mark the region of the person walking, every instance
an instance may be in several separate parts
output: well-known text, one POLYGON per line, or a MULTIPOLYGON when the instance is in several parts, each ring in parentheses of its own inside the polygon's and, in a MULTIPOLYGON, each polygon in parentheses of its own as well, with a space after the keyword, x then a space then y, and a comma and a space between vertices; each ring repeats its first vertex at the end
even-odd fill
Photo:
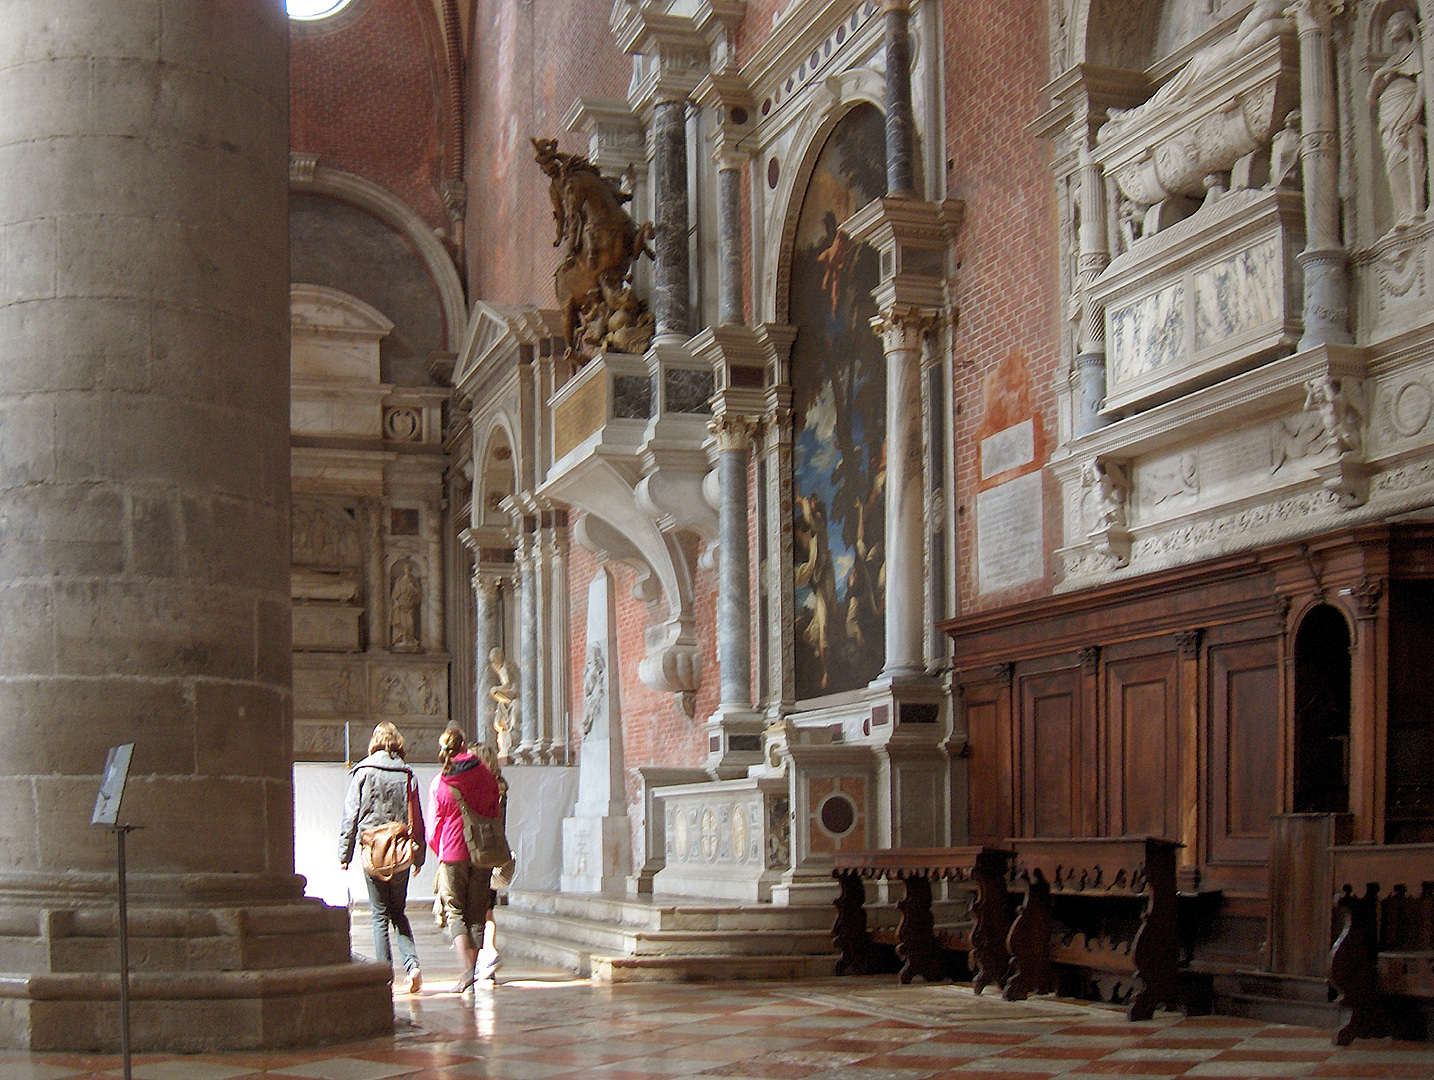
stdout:
MULTIPOLYGON (((392 722, 382 722, 375 727, 368 748, 368 756, 352 767, 339 838, 339 862, 347 870, 365 833, 396 822, 408 823, 415 869, 422 866, 425 853, 425 829, 414 776, 405 762, 406 741, 392 722)), ((422 974, 406 906, 409 869, 405 867, 383 880, 366 871, 376 959, 380 963, 392 965, 388 927, 392 925, 405 975, 402 982, 395 980, 394 990, 399 993, 416 994, 422 986, 422 974)))
POLYGON ((441 770, 430 786, 430 808, 434 826, 428 842, 439 862, 435 881, 441 924, 459 959, 460 976, 452 991, 459 994, 471 988, 476 978, 475 969, 487 914, 492 905, 491 868, 474 867, 464 833, 461 800, 479 817, 497 818, 500 808, 499 783, 479 757, 468 751, 462 731, 448 727, 439 738, 441 770))

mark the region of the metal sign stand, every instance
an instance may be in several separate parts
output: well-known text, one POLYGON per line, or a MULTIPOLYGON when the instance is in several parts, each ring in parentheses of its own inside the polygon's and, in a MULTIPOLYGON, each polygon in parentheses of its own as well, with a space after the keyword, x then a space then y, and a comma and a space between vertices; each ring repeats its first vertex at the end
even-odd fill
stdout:
POLYGON ((126 835, 143 827, 134 825, 117 824, 110 827, 117 839, 118 919, 119 959, 120 968, 119 995, 121 1050, 123 1069, 123 1080, 132 1080, 132 1070, 130 1041, 129 974, 127 900, 126 835))
POLYGON ((117 874, 118 908, 120 1036, 124 1080, 132 1080, 130 1037, 126 843, 126 834, 143 827, 118 823, 118 815, 134 747, 133 742, 110 748, 92 818, 92 824, 105 826, 115 833, 117 840, 117 874))

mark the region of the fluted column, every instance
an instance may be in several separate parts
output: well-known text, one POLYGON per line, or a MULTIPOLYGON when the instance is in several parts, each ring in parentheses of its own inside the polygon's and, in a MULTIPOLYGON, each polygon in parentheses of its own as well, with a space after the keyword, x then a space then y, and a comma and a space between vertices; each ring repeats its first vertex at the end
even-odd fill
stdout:
POLYGON ((38 1050, 116 1047, 118 982, 113 973, 115 837, 89 824, 108 746, 135 743, 120 821, 149 827, 128 841, 131 923, 144 927, 145 946, 131 954, 144 988, 133 1003, 135 1049, 195 1050, 326 1041, 392 1031, 387 970, 350 963, 347 913, 303 898, 303 879, 294 874, 289 561, 290 502, 287 205, 287 26, 283 6, 271 0, 0 1, 5 123, 0 138, 0 512, 0 926, 0 1045, 38 1050), (256 964, 249 928, 273 934, 256 964))
POLYGON ((1304 332, 1298 347, 1302 350, 1326 343, 1350 343, 1348 259, 1341 237, 1337 113, 1330 38, 1333 20, 1344 12, 1344 0, 1295 0, 1286 10, 1296 18, 1300 42, 1302 139, 1301 156, 1305 190, 1306 246, 1299 259, 1304 278, 1304 332))
POLYGON ((752 704, 750 655, 751 651, 748 487, 748 465, 754 422, 744 417, 724 415, 711 423, 717 442, 718 455, 720 552, 717 612, 718 656, 720 671, 720 704, 749 710, 752 704))
POLYGON ((882 675, 883 679, 922 674, 925 670, 923 642, 924 598, 924 550, 921 387, 921 360, 924 337, 935 325, 935 315, 920 308, 890 309, 871 321, 882 339, 887 368, 886 561, 886 657, 882 675))
POLYGON ((1078 380, 1078 396, 1073 433, 1078 437, 1104 427, 1107 421, 1099 412, 1104 403, 1107 379, 1104 310, 1092 297, 1092 286, 1109 264, 1110 258, 1107 238, 1104 182, 1101 167, 1090 159, 1088 152, 1082 151, 1079 178, 1078 286, 1082 308, 1080 341, 1075 362, 1078 380))
POLYGON ((478 571, 472 577, 475 605, 475 621, 474 658, 475 670, 474 689, 475 703, 473 736, 478 744, 496 745, 496 736, 493 726, 494 702, 489 692, 494 680, 490 660, 491 650, 501 645, 497 631, 497 597, 498 581, 495 575, 478 571))
POLYGON ((659 98, 653 106, 655 241, 654 300, 655 336, 658 341, 685 341, 688 336, 690 281, 689 267, 686 100, 684 96, 659 98))
POLYGON ((742 253, 741 182, 742 157, 729 152, 719 152, 717 156, 718 206, 718 301, 718 322, 724 324, 744 323, 744 283, 742 253))

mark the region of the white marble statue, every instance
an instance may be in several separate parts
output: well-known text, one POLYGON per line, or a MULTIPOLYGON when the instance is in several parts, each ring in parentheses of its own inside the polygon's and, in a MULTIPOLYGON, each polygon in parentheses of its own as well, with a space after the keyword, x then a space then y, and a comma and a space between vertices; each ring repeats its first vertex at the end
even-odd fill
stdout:
POLYGON ((390 617, 390 644, 393 649, 416 650, 420 644, 418 625, 418 616, 422 593, 420 583, 413 573, 412 566, 405 562, 402 572, 395 581, 391 594, 390 617))
POLYGON ((1417 21, 1410 10, 1398 10, 1390 16, 1385 31, 1385 44, 1389 57, 1373 75, 1368 91, 1370 104, 1376 109, 1385 165, 1392 198, 1395 228, 1406 228, 1421 218, 1426 205, 1427 155, 1425 136, 1422 58, 1417 21))
POLYGON ((511 755, 512 735, 517 717, 516 701, 519 695, 518 672, 515 665, 507 659, 502 648, 496 647, 489 652, 489 662, 495 681, 489 692, 494 704, 493 725, 499 758, 508 759, 511 755))

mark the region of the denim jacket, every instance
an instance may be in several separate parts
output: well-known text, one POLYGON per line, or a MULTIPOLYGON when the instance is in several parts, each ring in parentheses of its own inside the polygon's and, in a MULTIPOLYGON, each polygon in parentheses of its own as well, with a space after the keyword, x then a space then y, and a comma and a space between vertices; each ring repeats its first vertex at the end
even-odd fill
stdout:
MULTIPOLYGON (((338 853, 340 863, 348 865, 353 859, 358 838, 364 830, 391 822, 408 820, 407 791, 415 782, 412 772, 400 757, 380 749, 354 765, 351 771, 340 832, 338 853)), ((414 839, 418 841, 416 864, 421 865, 425 840, 425 832, 419 800, 414 798, 414 839)))

